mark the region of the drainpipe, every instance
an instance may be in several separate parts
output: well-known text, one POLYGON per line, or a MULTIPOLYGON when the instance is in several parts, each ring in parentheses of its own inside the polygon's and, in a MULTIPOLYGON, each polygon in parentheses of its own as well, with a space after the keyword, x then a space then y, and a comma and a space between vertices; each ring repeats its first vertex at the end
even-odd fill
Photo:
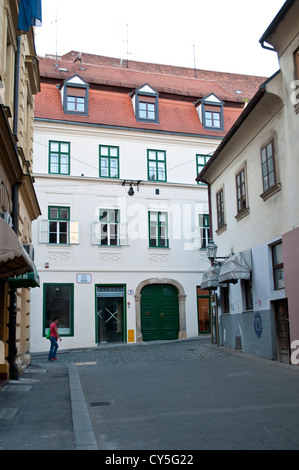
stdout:
POLYGON ((17 50, 15 56, 15 74, 14 78, 15 82, 14 87, 14 104, 13 123, 13 132, 17 137, 18 127, 18 118, 19 96, 19 91, 20 69, 20 53, 21 37, 18 35, 16 39, 17 43, 17 50))
MULTIPOLYGON (((11 288, 9 291, 10 302, 8 310, 9 312, 9 323, 8 327, 9 331, 9 336, 8 343, 9 349, 8 360, 10 367, 10 378, 15 380, 19 380, 19 372, 18 367, 16 361, 17 352, 16 341, 16 329, 17 307, 17 292, 16 288, 11 288)), ((13 186, 12 196, 13 200, 13 229, 17 235, 18 229, 18 215, 19 193, 19 185, 18 183, 13 186)))
MULTIPOLYGON (((197 181, 201 181, 203 183, 207 185, 208 191, 208 204, 209 212, 210 218, 209 216, 209 221, 210 237, 214 236, 213 235, 213 230, 212 232, 213 227, 212 222, 212 214, 211 195, 211 184, 207 181, 201 177, 196 179, 197 181)), ((213 239, 212 237, 211 239, 213 239)))
MULTIPOLYGON (((8 310, 9 312, 9 323, 8 327, 9 331, 9 336, 8 343, 9 349, 8 360, 10 367, 10 379, 19 380, 19 372, 16 360, 17 355, 16 338, 16 329, 17 307, 17 290, 14 288, 9 290, 10 302, 8 310)), ((14 98, 13 128, 13 132, 17 137, 18 129, 18 117, 19 95, 20 64, 20 48, 21 40, 20 36, 17 36, 17 49, 15 57, 15 75, 14 98)), ((18 208, 19 204, 19 183, 13 184, 12 192, 13 214, 12 216, 13 220, 13 229, 17 235, 18 232, 18 216, 19 212, 18 208)))
POLYGON ((206 183, 208 187, 208 204, 210 217, 209 219, 210 237, 213 237, 213 232, 212 217, 212 213, 211 196, 211 187, 210 183, 206 182, 206 183))

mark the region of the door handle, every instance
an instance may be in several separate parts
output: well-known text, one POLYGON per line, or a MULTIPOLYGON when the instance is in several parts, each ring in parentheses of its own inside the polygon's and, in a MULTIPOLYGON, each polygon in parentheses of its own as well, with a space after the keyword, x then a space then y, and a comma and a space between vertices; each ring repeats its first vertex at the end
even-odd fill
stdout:
POLYGON ((164 313, 162 312, 160 314, 162 320, 163 318, 164 313))

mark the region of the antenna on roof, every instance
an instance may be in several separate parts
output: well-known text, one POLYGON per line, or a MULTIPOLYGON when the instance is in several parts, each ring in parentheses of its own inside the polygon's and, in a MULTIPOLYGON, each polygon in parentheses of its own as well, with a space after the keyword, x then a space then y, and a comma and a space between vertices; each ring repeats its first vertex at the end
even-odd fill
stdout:
POLYGON ((82 54, 83 53, 79 52, 73 61, 74 63, 78 61, 82 62, 82 54))
POLYGON ((196 63, 195 48, 195 44, 193 44, 193 50, 194 66, 194 78, 196 78, 196 63))
POLYGON ((126 25, 127 29, 127 69, 129 66, 129 48, 128 43, 129 45, 128 32, 128 28, 129 28, 128 24, 126 25))
POLYGON ((121 34, 121 42, 125 44, 126 42, 126 50, 123 50, 122 52, 122 56, 124 55, 125 56, 126 54, 126 58, 121 57, 120 64, 122 67, 122 64, 126 64, 126 68, 129 68, 129 55, 131 54, 129 51, 129 26, 128 24, 120 23, 121 22, 117 23, 122 27, 126 26, 126 39, 123 39, 124 33, 122 29, 121 34))
POLYGON ((56 9, 56 21, 55 19, 56 25, 56 67, 58 67, 58 25, 57 27, 58 23, 57 12, 57 6, 56 9))

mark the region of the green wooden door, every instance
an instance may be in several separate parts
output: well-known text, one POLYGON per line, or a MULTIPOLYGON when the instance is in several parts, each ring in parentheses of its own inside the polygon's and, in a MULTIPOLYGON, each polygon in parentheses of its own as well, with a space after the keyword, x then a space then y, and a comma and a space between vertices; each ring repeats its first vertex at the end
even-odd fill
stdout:
POLYGON ((178 339, 179 325, 178 292, 174 286, 165 284, 155 284, 146 286, 142 289, 141 296, 141 329, 144 341, 165 340, 178 339))

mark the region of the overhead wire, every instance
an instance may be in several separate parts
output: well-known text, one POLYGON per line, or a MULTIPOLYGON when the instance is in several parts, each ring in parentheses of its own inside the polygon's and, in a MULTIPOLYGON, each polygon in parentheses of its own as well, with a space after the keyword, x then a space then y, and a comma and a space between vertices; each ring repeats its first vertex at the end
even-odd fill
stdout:
MULTIPOLYGON (((93 169, 98 170, 98 167, 85 162, 86 161, 84 161, 73 156, 73 153, 70 158, 75 161, 80 163, 93 169)), ((194 158, 192 159, 182 163, 170 168, 167 168, 167 173, 168 173, 173 170, 182 166, 184 166, 191 163, 194 163, 194 158)), ((48 149, 49 148, 48 145, 45 144, 34 140, 34 143, 38 144, 48 149)), ((213 154, 214 152, 213 150, 212 152, 205 154, 199 154, 201 155, 208 156, 213 154)))

